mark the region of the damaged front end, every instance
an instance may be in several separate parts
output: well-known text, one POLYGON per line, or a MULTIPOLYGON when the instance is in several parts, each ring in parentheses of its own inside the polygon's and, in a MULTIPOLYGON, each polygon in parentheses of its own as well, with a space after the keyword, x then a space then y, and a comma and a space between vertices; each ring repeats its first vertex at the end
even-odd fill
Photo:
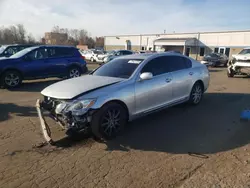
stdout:
POLYGON ((78 100, 72 101, 67 101, 55 99, 48 97, 44 97, 44 100, 37 100, 36 106, 40 122, 43 134, 46 141, 51 144, 53 143, 53 139, 51 137, 51 133, 50 129, 45 120, 44 115, 44 111, 49 112, 49 116, 59 124, 65 131, 67 135, 71 135, 74 133, 78 132, 87 131, 90 125, 91 120, 92 118, 92 114, 96 111, 90 108, 95 104, 95 99, 88 99, 77 101, 78 100))
POLYGON ((228 68, 228 72, 232 74, 243 75, 250 75, 250 60, 246 59, 247 60, 241 60, 234 58, 230 61, 229 60, 228 68))

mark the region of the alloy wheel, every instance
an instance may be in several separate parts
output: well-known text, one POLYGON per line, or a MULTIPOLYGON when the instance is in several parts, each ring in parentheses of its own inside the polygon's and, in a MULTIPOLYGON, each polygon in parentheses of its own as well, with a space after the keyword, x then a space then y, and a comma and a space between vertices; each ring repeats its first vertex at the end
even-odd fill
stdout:
POLYGON ((200 101, 202 97, 202 89, 200 85, 201 84, 196 84, 194 88, 193 89, 192 96, 193 102, 194 104, 198 104, 200 101))
POLYGON ((111 109, 109 110, 108 110, 106 114, 104 116, 101 123, 101 128, 102 126, 103 131, 106 135, 111 136, 115 133, 119 132, 120 128, 120 112, 121 114, 120 110, 116 109, 111 109))
POLYGON ((70 78, 72 78, 79 77, 80 75, 80 73, 78 69, 71 69, 70 72, 70 76, 69 74, 70 78))
POLYGON ((11 74, 7 74, 4 79, 5 84, 10 87, 14 87, 18 85, 20 81, 20 77, 17 75, 13 73, 9 73, 11 74))

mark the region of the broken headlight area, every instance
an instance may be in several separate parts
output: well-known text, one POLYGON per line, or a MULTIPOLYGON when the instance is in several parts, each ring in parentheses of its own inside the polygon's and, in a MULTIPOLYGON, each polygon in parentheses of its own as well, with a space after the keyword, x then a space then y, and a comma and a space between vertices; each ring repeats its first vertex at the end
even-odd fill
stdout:
POLYGON ((89 124, 91 121, 92 115, 94 111, 90 108, 94 105, 95 101, 94 99, 89 99, 78 101, 64 101, 50 98, 46 97, 40 104, 42 108, 50 113, 50 117, 54 119, 56 121, 66 130, 70 132, 73 130, 77 132, 86 130, 89 126, 89 124))

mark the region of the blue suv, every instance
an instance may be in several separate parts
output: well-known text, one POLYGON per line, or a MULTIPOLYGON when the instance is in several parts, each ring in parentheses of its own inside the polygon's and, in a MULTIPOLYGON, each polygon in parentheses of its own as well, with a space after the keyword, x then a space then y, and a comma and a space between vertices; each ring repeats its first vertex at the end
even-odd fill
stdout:
POLYGON ((22 80, 27 80, 54 77, 64 78, 65 77, 70 78, 79 77, 83 73, 88 71, 86 64, 85 58, 81 55, 77 48, 69 46, 36 46, 32 47, 26 48, 7 58, 0 58, 0 84, 7 88, 13 88, 19 86, 22 82, 22 80))

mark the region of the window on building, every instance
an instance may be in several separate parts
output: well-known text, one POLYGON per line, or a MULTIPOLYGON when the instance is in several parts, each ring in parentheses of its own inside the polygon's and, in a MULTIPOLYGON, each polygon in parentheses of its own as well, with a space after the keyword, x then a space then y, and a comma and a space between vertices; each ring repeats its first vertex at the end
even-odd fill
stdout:
POLYGON ((215 48, 214 51, 214 53, 218 53, 219 52, 219 48, 215 48))
POLYGON ((205 50, 205 48, 204 47, 200 47, 200 51, 199 55, 202 56, 204 56, 205 50))
POLYGON ((225 56, 226 54, 228 58, 230 54, 230 48, 226 48, 225 52, 225 56))

